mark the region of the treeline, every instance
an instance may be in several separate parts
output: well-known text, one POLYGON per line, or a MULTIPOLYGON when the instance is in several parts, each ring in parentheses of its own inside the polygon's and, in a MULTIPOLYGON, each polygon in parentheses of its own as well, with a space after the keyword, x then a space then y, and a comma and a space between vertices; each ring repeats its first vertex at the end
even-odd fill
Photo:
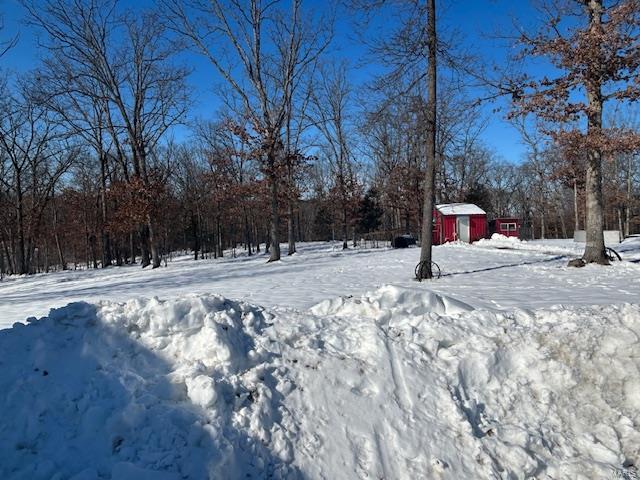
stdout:
MULTIPOLYGON (((136 263, 157 268, 171 251, 190 250, 196 259, 221 257, 228 248, 243 249, 247 254, 268 253, 270 262, 280 259, 280 242, 288 242, 287 254, 295 253, 296 241, 341 240, 345 249, 362 238, 386 240, 399 233, 419 234, 421 227, 425 161, 424 91, 411 69, 368 85, 353 85, 347 65, 331 56, 332 22, 322 14, 303 8, 301 0, 289 4, 215 1, 190 4, 176 0, 159 0, 154 11, 124 11, 115 0, 36 0, 23 2, 30 25, 40 33, 44 59, 30 74, 19 78, 6 78, 0 87, 0 273, 23 274, 79 267, 100 267, 136 263), (217 74, 220 106, 212 119, 189 120, 188 113, 196 101, 188 85, 190 66, 185 52, 205 58, 217 74)), ((502 158, 479 141, 486 120, 476 100, 455 81, 445 80, 439 87, 435 195, 437 203, 473 202, 493 216, 521 217, 528 237, 566 237, 585 225, 583 158, 566 152, 527 124, 517 124, 529 148, 525 162, 502 158)), ((606 197, 605 226, 634 234, 638 229, 638 158, 630 154, 617 155, 606 164, 603 179, 606 197)))

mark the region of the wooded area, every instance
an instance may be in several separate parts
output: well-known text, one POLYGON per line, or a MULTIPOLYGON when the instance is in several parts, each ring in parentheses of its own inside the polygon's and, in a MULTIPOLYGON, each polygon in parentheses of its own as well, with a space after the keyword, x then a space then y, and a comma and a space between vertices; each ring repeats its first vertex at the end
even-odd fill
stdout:
MULTIPOLYGON (((637 111, 628 105, 640 97, 639 1, 570 0, 544 3, 548 20, 534 32, 520 32, 513 39, 516 60, 547 57, 559 75, 552 78, 522 69, 485 69, 481 60, 457 50, 446 32, 435 41, 436 1, 379 2, 382 9, 393 3, 402 20, 393 36, 370 44, 371 57, 390 67, 384 74, 363 85, 352 82, 349 65, 332 55, 335 18, 302 1, 160 0, 152 10, 130 14, 114 0, 24 0, 29 24, 40 32, 44 59, 28 76, 5 76, 0 88, 0 271, 4 274, 25 274, 72 268, 96 268, 135 263, 156 268, 172 252, 189 249, 196 259, 221 257, 228 248, 244 249, 248 254, 269 252, 269 261, 280 260, 280 242, 288 242, 287 254, 295 253, 296 241, 341 240, 345 249, 363 239, 388 240, 398 234, 419 235, 434 203, 467 202, 478 204, 492 217, 522 218, 524 238, 568 238, 578 229, 588 230, 584 261, 604 263, 602 229, 617 229, 628 235, 640 232, 639 148, 637 111), (485 101, 506 96, 509 100, 508 116, 521 133, 528 152, 525 159, 504 159, 480 140, 486 121, 485 101), (207 59, 223 106, 206 119, 192 120, 188 115, 194 103, 185 52, 207 59), (433 40, 428 39, 428 14, 433 15, 433 40), (425 185, 433 182, 433 197, 424 198, 425 185), (444 74, 435 79, 436 58, 444 74), (430 164, 434 178, 424 178, 430 164)), ((361 19, 363 6, 354 1, 343 11, 361 19)), ((16 43, 6 38, 0 53, 16 43)))

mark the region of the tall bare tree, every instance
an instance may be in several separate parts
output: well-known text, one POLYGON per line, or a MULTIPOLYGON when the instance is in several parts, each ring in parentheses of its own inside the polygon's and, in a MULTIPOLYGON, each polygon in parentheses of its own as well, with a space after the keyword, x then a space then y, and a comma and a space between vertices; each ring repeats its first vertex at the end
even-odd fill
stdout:
POLYGON ((436 153, 437 71, 437 56, 436 7, 435 0, 428 0, 427 40, 428 58, 427 88, 428 96, 426 123, 427 132, 426 137, 426 150, 427 162, 424 183, 424 196, 420 262, 426 267, 419 269, 419 278, 431 279, 433 275, 431 266, 432 260, 432 231, 435 188, 436 153))
POLYGON ((373 7, 378 7, 398 17, 398 27, 385 36, 378 37, 371 47, 372 52, 389 70, 377 79, 378 87, 383 88, 401 79, 406 83, 406 87, 397 95, 405 95, 411 92, 424 98, 426 91, 426 99, 421 117, 424 123, 424 142, 425 170, 420 179, 424 196, 422 206, 421 262, 423 266, 418 273, 420 279, 432 278, 431 265, 432 243, 432 224, 435 193, 437 126, 437 56, 447 49, 439 40, 436 28, 436 0, 376 0, 372 2, 361 0, 350 0, 353 5, 368 12, 373 7))
MULTIPOLYGON (((68 90, 54 93, 59 96, 65 94, 78 101, 78 97, 90 98, 90 106, 99 117, 89 119, 95 136, 98 120, 107 122, 114 141, 120 143, 120 133, 125 137, 133 170, 132 180, 140 185, 146 198, 154 198, 153 190, 158 185, 149 169, 148 160, 150 153, 159 143, 169 128, 182 121, 186 111, 185 86, 187 70, 175 65, 174 58, 180 47, 167 37, 164 23, 152 12, 137 14, 119 11, 117 0, 48 0, 42 1, 24 0, 23 4, 28 9, 30 22, 46 34, 46 47, 51 55, 51 62, 57 62, 61 67, 51 73, 68 82, 68 90)), ((161 258, 155 231, 157 219, 153 218, 153 209, 149 207, 140 212, 143 259, 143 268, 152 262, 153 268, 160 267, 161 258)), ((92 141, 96 147, 101 140, 92 141)))
POLYGON ((283 169, 285 152, 283 133, 296 90, 304 74, 330 43, 331 33, 327 23, 313 15, 309 17, 302 7, 302 0, 293 0, 289 2, 253 0, 242 2, 231 0, 160 0, 171 28, 189 40, 194 48, 208 59, 223 80, 232 97, 240 103, 239 118, 248 118, 248 127, 259 140, 260 153, 264 172, 269 181, 271 199, 270 238, 271 248, 269 261, 280 260, 279 229, 279 208, 280 178, 283 169))
POLYGON ((354 199, 355 173, 353 154, 351 147, 353 131, 351 131, 350 108, 353 92, 347 78, 347 70, 346 65, 342 64, 337 66, 324 67, 319 70, 316 83, 313 89, 311 114, 314 118, 314 122, 322 135, 334 182, 339 204, 340 217, 342 229, 343 250, 348 248, 350 213, 353 208, 354 199))
POLYGON ((36 241, 43 226, 43 216, 52 196, 56 184, 72 163, 74 155, 57 131, 48 110, 38 105, 26 95, 12 95, 4 86, 0 91, 3 99, 0 105, 0 178, 0 200, 10 207, 1 232, 6 237, 5 250, 10 252, 9 259, 13 272, 21 274, 32 273, 32 263, 36 249, 36 241))

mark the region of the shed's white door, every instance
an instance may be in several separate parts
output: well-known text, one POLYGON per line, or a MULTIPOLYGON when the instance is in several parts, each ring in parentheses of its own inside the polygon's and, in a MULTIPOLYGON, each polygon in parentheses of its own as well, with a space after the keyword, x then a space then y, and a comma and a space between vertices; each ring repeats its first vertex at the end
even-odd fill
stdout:
POLYGON ((470 242, 470 221, 469 216, 457 216, 457 222, 456 226, 457 234, 458 239, 464 242, 470 242))

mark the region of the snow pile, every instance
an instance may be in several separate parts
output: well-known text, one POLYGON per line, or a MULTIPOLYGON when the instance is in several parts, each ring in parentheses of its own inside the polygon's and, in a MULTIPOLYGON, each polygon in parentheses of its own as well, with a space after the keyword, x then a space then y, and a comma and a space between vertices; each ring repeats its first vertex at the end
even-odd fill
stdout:
POLYGON ((440 315, 457 315, 473 311, 473 307, 455 299, 418 288, 403 288, 392 286, 384 286, 374 292, 363 295, 361 299, 350 297, 340 297, 336 299, 323 301, 310 309, 313 314, 320 315, 361 316, 373 318, 377 321, 382 321, 393 316, 401 316, 405 315, 418 316, 433 313, 440 315))
POLYGON ((215 296, 191 297, 170 301, 134 300, 124 303, 74 304, 51 312, 48 318, 0 332, 0 460, 0 479, 202 479, 211 478, 404 479, 519 478, 590 479, 630 473, 640 458, 640 306, 630 305, 498 311, 481 309, 430 291, 421 283, 410 288, 387 286, 361 296, 323 302, 306 312, 280 308, 271 311, 215 296))
POLYGON ((491 237, 491 240, 498 241, 506 241, 514 243, 519 243, 524 241, 526 240, 521 240, 517 237, 510 236, 506 236, 502 234, 497 233, 493 233, 491 237))
POLYGON ((184 479, 261 477, 291 473, 291 447, 287 435, 296 433, 293 427, 286 431, 274 421, 286 422, 286 414, 273 407, 283 372, 268 369, 271 353, 261 342, 261 333, 268 325, 269 315, 257 308, 212 296, 165 302, 153 300, 133 300, 126 303, 74 304, 52 311, 48 318, 0 332, 0 410, 3 416, 0 428, 0 478, 23 479, 184 479))
POLYGON ((300 399, 300 408, 307 406, 309 423, 301 430, 317 432, 323 428, 332 432, 330 451, 319 455, 322 464, 336 462, 347 466, 361 478, 536 478, 579 479, 608 478, 617 473, 630 472, 640 459, 640 307, 633 305, 550 309, 532 312, 521 310, 500 313, 478 310, 448 316, 423 310, 424 302, 432 303, 433 294, 426 292, 422 300, 412 291, 387 287, 361 297, 342 300, 329 310, 326 303, 315 309, 344 316, 345 322, 325 326, 325 344, 346 346, 331 359, 321 359, 316 367, 324 381, 300 399), (391 295, 399 300, 390 316, 387 303, 391 295), (331 407, 319 406, 316 399, 324 397, 331 407), (327 418, 327 410, 340 412, 337 418, 327 418), (323 393, 329 383, 331 394, 323 393))
POLYGON ((497 233, 493 233, 490 239, 481 239, 474 243, 477 245, 484 246, 494 246, 496 247, 504 245, 505 246, 512 247, 519 244, 526 243, 526 240, 522 240, 517 237, 509 237, 502 234, 497 233))
POLYGON ((522 240, 516 237, 508 237, 501 234, 494 233, 490 239, 481 239, 473 243, 473 247, 513 251, 519 254, 531 253, 561 256, 569 256, 580 255, 584 249, 584 245, 577 244, 571 240, 522 240))

